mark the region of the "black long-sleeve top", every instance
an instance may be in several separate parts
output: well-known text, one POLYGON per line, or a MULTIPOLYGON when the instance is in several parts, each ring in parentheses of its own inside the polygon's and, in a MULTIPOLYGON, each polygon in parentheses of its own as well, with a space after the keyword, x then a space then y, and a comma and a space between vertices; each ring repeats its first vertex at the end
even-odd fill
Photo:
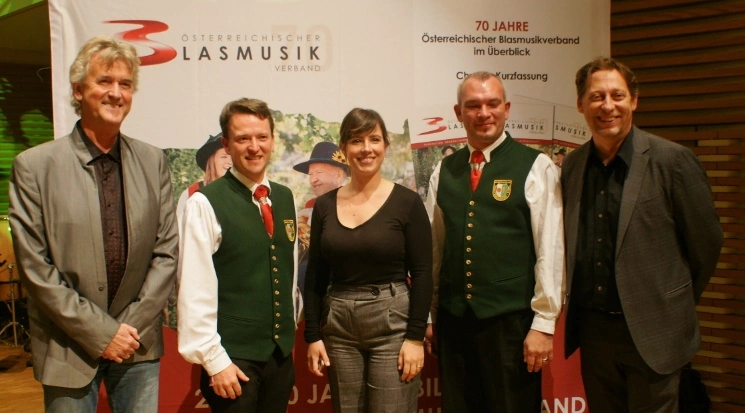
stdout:
POLYGON ((424 206, 418 194, 400 185, 395 185, 388 198, 377 212, 367 221, 353 229, 342 226, 337 215, 337 189, 317 198, 312 215, 309 261, 306 273, 305 292, 305 341, 311 343, 321 339, 320 326, 321 303, 329 284, 354 285, 381 284, 411 279, 409 319, 405 339, 422 340, 425 332, 432 295, 432 243, 430 223, 424 206))

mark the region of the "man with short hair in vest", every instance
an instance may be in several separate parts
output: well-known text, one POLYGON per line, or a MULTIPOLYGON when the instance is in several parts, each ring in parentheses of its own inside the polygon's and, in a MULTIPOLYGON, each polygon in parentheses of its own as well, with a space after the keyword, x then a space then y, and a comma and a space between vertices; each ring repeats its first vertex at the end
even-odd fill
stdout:
POLYGON ((189 198, 181 227, 183 259, 179 263, 178 323, 179 351, 186 360, 203 366, 199 387, 213 412, 251 412, 284 413, 294 384, 295 374, 292 356, 296 328, 294 295, 297 276, 296 221, 293 195, 287 187, 268 180, 266 172, 274 146, 274 125, 270 110, 264 101, 243 98, 226 104, 220 116, 223 146, 232 159, 233 167, 222 177, 207 185, 189 198))
POLYGON ((492 73, 479 72, 469 75, 459 86, 455 112, 467 133, 467 146, 444 158, 431 175, 427 206, 432 222, 434 257, 433 275, 435 282, 432 311, 433 325, 428 328, 428 347, 436 340, 442 387, 442 412, 447 413, 477 413, 490 412, 539 413, 541 409, 541 371, 553 358, 553 332, 560 312, 564 281, 562 206, 558 169, 547 155, 517 142, 504 130, 510 107, 501 80, 492 73))

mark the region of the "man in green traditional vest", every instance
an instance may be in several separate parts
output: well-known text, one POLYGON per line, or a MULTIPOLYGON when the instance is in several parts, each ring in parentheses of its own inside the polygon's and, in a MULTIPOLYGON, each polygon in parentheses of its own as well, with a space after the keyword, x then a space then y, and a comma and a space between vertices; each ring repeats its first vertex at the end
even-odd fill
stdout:
POLYGON ((295 377, 292 352, 295 335, 295 288, 297 276, 296 219, 293 195, 287 187, 268 180, 266 172, 274 146, 274 123, 269 109, 264 101, 243 98, 226 104, 220 116, 223 146, 232 159, 233 167, 222 177, 207 185, 189 198, 181 227, 183 259, 179 262, 178 326, 179 334, 179 351, 186 360, 203 366, 199 387, 213 412, 242 412, 285 413, 295 377))
POLYGON ((467 133, 467 146, 444 158, 431 175, 427 205, 432 223, 434 254, 433 274, 435 282, 432 316, 434 323, 428 330, 427 346, 437 343, 442 389, 442 413, 479 413, 490 412, 539 413, 541 409, 541 370, 553 357, 553 333, 560 310, 564 284, 562 205, 558 169, 547 155, 517 142, 504 130, 510 107, 501 80, 492 73, 480 72, 469 75, 459 86, 455 113, 467 133))

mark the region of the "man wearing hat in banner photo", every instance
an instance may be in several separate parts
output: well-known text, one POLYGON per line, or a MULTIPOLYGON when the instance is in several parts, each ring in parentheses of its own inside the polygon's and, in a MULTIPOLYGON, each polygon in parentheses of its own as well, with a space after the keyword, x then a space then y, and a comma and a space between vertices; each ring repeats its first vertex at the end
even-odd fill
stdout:
POLYGON ((177 217, 182 217, 187 200, 193 193, 218 178, 222 177, 232 166, 232 161, 230 156, 226 153, 221 141, 222 133, 218 133, 217 135, 208 137, 208 139, 197 152, 195 157, 197 165, 205 172, 203 179, 192 184, 183 191, 178 200, 177 209, 177 217))
POLYGON ((308 175, 310 185, 315 197, 307 201, 302 209, 297 213, 298 226, 299 250, 298 285, 302 294, 304 291, 305 270, 308 262, 307 252, 310 240, 310 217, 316 198, 334 189, 341 187, 346 181, 348 174, 348 168, 345 156, 336 144, 329 142, 320 142, 314 146, 309 160, 300 163, 294 166, 293 169, 308 175))

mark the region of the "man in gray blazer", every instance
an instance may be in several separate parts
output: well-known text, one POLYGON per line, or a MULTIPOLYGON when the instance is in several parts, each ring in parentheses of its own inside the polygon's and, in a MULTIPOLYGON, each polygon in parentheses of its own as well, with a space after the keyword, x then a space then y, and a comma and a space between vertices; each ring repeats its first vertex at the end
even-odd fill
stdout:
POLYGON ((73 106, 81 118, 70 135, 27 150, 15 158, 10 186, 10 220, 21 277, 28 294, 28 307, 35 378, 43 385, 46 412, 95 412, 101 381, 105 383, 113 412, 157 412, 159 360, 163 353, 162 328, 162 310, 175 278, 178 240, 169 170, 162 150, 121 134, 120 127, 128 113, 138 84, 139 59, 134 48, 123 42, 102 36, 90 40, 82 47, 70 70, 73 106))
POLYGON ((562 168, 568 297, 566 357, 581 347, 582 373, 589 409, 594 412, 678 412, 678 391, 681 369, 695 354, 701 342, 695 306, 714 271, 722 243, 722 234, 704 169, 694 154, 687 148, 633 127, 632 114, 637 105, 638 85, 633 71, 614 59, 601 57, 580 68, 576 77, 578 111, 584 115, 592 135, 591 140, 566 156, 562 168))

